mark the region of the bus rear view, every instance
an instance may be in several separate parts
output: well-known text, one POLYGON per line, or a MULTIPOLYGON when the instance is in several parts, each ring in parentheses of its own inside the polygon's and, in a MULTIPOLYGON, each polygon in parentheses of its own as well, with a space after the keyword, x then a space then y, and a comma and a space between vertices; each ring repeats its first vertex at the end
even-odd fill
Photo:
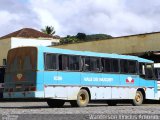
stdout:
POLYGON ((21 48, 17 48, 13 49, 8 52, 7 61, 7 66, 5 78, 5 85, 4 94, 4 98, 32 98, 35 96, 36 86, 36 79, 37 61, 37 48, 35 47, 23 47, 21 48))

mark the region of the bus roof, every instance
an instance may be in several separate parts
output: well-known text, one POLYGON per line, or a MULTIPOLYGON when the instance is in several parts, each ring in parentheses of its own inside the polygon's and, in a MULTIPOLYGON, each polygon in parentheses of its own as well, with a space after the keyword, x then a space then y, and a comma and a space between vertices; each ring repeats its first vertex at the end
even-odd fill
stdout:
POLYGON ((101 53, 96 52, 82 51, 71 50, 58 48, 48 47, 38 46, 40 47, 37 47, 39 51, 43 52, 52 53, 68 54, 74 55, 87 56, 100 57, 104 57, 108 58, 107 57, 111 58, 115 58, 124 59, 136 60, 140 62, 144 62, 153 63, 153 61, 141 58, 136 56, 124 55, 115 54, 101 53))

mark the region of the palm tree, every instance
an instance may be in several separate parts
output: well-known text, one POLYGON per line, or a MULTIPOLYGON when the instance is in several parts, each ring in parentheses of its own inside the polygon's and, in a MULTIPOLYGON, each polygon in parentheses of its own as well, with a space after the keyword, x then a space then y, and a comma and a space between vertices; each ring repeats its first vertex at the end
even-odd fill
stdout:
POLYGON ((54 27, 52 26, 45 26, 45 28, 40 30, 42 31, 42 32, 50 35, 54 35, 55 33, 54 27))

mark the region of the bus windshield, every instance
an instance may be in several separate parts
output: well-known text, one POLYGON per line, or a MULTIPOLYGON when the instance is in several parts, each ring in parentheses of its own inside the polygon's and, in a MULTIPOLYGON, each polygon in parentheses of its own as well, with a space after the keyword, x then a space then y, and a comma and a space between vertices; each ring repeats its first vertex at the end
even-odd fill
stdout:
POLYGON ((35 47, 25 47, 21 48, 17 48, 13 49, 10 51, 9 52, 7 58, 7 68, 6 72, 21 72, 25 70, 25 71, 28 70, 36 70, 37 62, 36 63, 37 59, 37 48, 35 47))

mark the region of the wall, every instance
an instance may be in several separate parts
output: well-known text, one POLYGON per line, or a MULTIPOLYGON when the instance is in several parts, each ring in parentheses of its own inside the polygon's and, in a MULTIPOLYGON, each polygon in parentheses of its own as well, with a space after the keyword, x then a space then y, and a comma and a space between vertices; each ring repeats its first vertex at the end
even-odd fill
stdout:
POLYGON ((3 64, 3 59, 6 59, 7 57, 7 53, 8 51, 11 47, 11 39, 9 38, 5 39, 0 40, 0 66, 4 65, 3 64))
POLYGON ((110 53, 127 54, 140 53, 148 51, 160 51, 160 46, 159 48, 160 42, 160 33, 151 33, 149 34, 135 35, 123 37, 118 37, 118 38, 102 40, 87 42, 71 44, 62 45, 56 46, 51 46, 54 47, 68 49, 77 50, 88 51, 101 52, 106 53, 110 53))
POLYGON ((51 39, 45 39, 39 38, 41 39, 35 39, 21 38, 11 37, 13 38, 1 39, 0 42, 0 66, 4 65, 3 64, 3 59, 6 59, 7 57, 8 50, 10 50, 12 48, 24 46, 51 46, 53 42, 60 42, 56 39, 57 40, 51 39))
POLYGON ((11 40, 11 48, 19 47, 24 46, 48 46, 52 45, 53 40, 52 42, 52 40, 40 39, 36 39, 22 38, 18 38, 12 37, 11 40))

